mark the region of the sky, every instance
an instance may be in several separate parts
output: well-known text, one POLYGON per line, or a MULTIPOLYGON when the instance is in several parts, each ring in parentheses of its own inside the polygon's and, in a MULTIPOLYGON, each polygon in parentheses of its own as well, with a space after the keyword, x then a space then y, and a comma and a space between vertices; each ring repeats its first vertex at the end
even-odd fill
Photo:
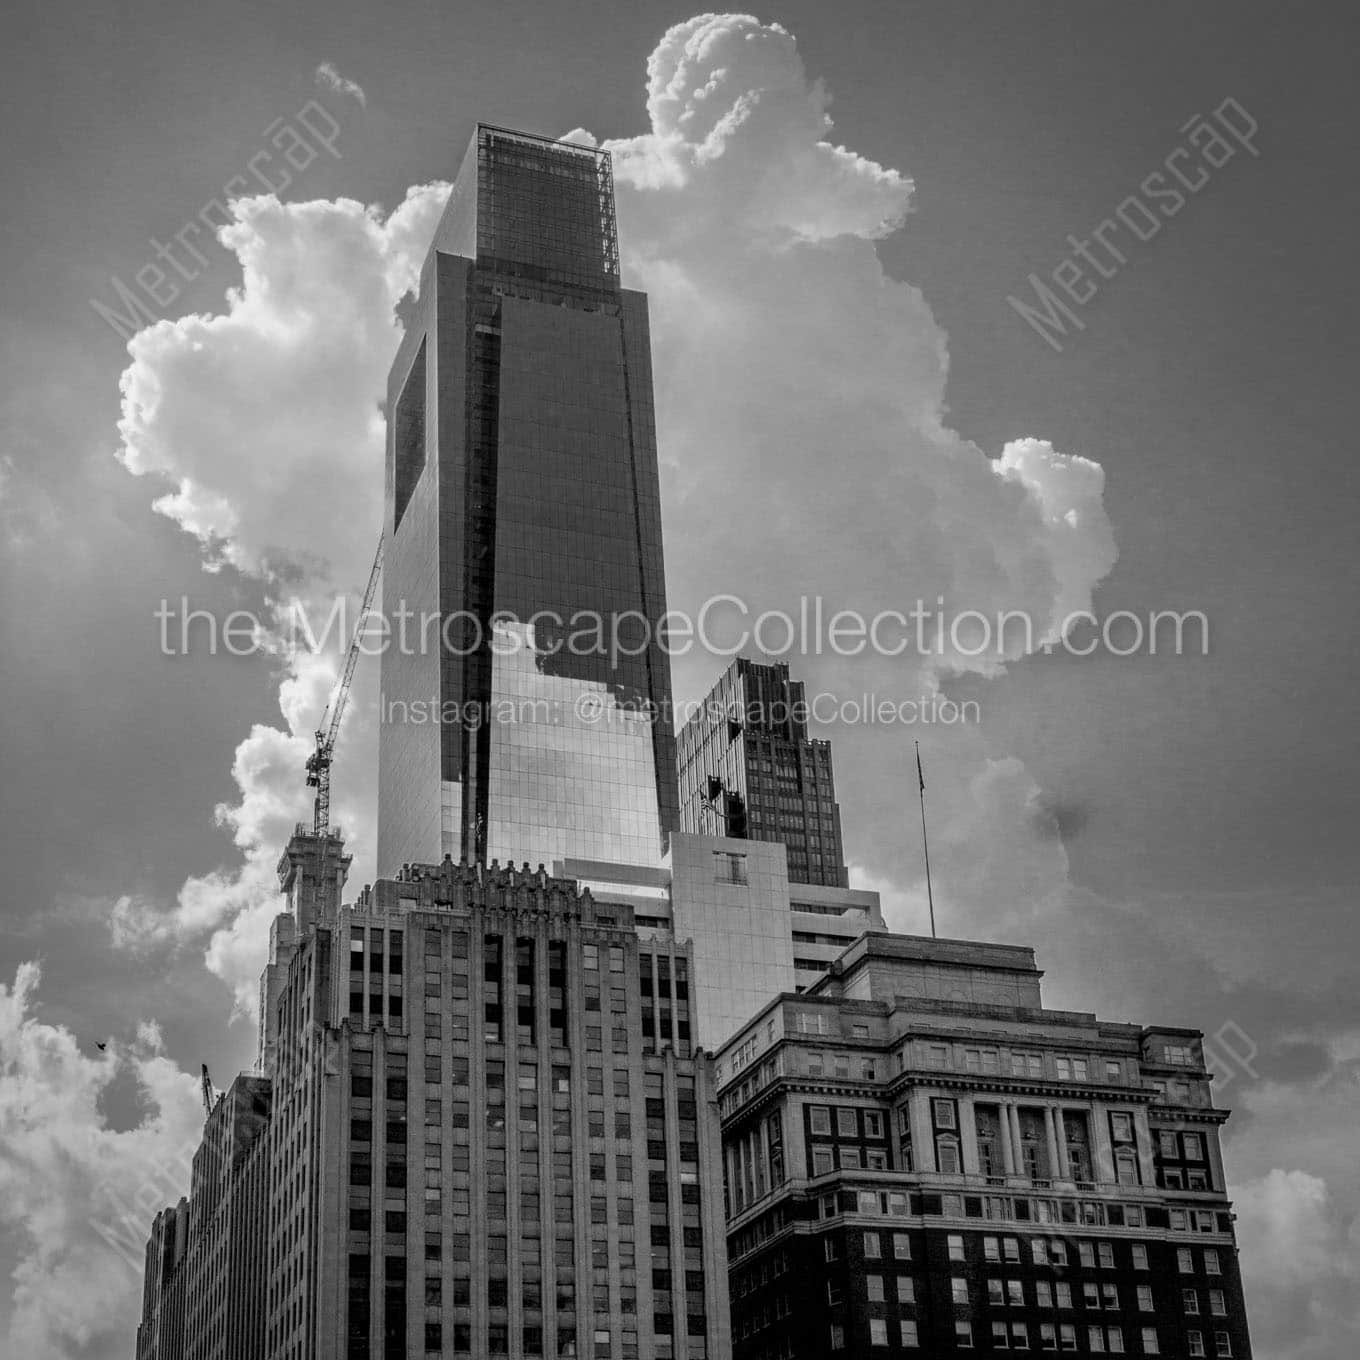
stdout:
MULTIPOLYGON (((334 672, 334 656, 162 654, 160 602, 272 618, 279 601, 361 591, 380 525, 382 384, 400 335, 398 313, 475 120, 596 139, 614 151, 625 281, 650 295, 669 603, 685 610, 730 589, 763 611, 820 593, 830 608, 1024 610, 1038 621, 1033 645, 989 656, 788 657, 812 693, 976 703, 970 723, 829 723, 852 881, 879 889, 894 929, 927 929, 911 742, 922 744, 940 933, 1034 945, 1050 1005, 1204 1030, 1215 1069, 1257 1355, 1273 1360, 1349 1360, 1360 1348, 1360 1010, 1356 973, 1355 616, 1360 483, 1349 448, 1356 301, 1350 16, 1253 4, 781 4, 747 19, 655 5, 368 6, 17 6, 0 49, 11 209, 0 225, 6 291, 0 333, 0 851, 8 882, 0 949, 0 1350, 58 1358, 126 1355, 138 1311, 140 1242, 154 1210, 178 1196, 198 1121, 199 1063, 222 1085, 254 1055, 250 1004, 273 911, 273 868, 289 827, 309 809, 300 767, 334 672), (1049 648, 1057 621, 1076 611, 1198 611, 1208 622, 1205 654, 1049 648), (1199 167, 1176 206, 1171 165, 1199 167)), ((362 666, 335 773, 335 804, 362 883, 372 877, 376 666, 362 666)), ((691 654, 674 665, 677 695, 699 697, 725 661, 691 654)))

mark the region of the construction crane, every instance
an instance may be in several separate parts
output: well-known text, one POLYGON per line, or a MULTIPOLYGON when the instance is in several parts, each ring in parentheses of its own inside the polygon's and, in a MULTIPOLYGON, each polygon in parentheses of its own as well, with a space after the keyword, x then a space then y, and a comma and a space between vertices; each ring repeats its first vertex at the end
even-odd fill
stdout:
POLYGON ((330 773, 335 745, 339 732, 360 650, 360 642, 381 571, 384 544, 380 537, 362 604, 341 677, 324 713, 315 735, 315 748, 306 763, 306 784, 316 789, 314 805, 314 834, 319 837, 329 834, 330 773))

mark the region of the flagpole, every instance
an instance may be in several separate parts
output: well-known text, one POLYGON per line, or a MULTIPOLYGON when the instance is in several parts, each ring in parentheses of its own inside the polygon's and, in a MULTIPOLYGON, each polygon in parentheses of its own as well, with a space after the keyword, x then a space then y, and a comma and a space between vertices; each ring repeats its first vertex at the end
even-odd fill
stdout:
POLYGON ((916 752, 923 847, 927 886, 931 931, 932 939, 937 937, 929 856, 924 797, 925 787, 918 740, 915 744, 916 752))

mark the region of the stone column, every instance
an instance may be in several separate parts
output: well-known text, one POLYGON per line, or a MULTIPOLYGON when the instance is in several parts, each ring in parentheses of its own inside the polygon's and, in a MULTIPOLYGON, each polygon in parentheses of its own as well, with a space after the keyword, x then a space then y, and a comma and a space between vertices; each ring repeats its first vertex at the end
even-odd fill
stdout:
POLYGON ((972 1175, 980 1174, 975 1108, 975 1097, 968 1095, 958 1097, 959 1127, 962 1170, 967 1174, 972 1175))
POLYGON ((1048 1165, 1048 1174, 1050 1178, 1058 1178, 1062 1176, 1058 1139, 1055 1130, 1055 1121, 1054 1110, 1051 1105, 1045 1105, 1043 1109, 1048 1165))
POLYGON ((998 1105, 998 1122, 1003 1165, 1003 1172, 1007 1177, 1015 1174, 1016 1165, 1015 1160, 1015 1153, 1012 1146, 1010 1120, 1010 1107, 1008 1103, 1003 1102, 998 1105))
POLYGON ((1058 1173, 1061 1179, 1069 1180, 1073 1178, 1071 1164, 1067 1146, 1062 1106, 1056 1106, 1053 1111, 1053 1116, 1058 1156, 1058 1173))
POLYGON ((1023 1144, 1017 1105, 1011 1102, 1007 1107, 1010 1134, 1012 1141, 1012 1155, 1014 1174, 1020 1176, 1025 1175, 1025 1164, 1023 1154, 1023 1144))
POLYGON ((911 1096, 911 1119, 913 1150, 917 1170, 923 1172, 933 1172, 937 1170, 930 1104, 931 1091, 915 1088, 911 1096))
POLYGON ((1098 1104, 1093 1106, 1091 1117, 1092 1156, 1093 1164, 1092 1171, 1093 1179, 1098 1183, 1109 1183, 1115 1181, 1112 1146, 1109 1133, 1108 1112, 1104 1106, 1098 1104))
MULTIPOLYGON (((1140 1106, 1134 1113, 1134 1124, 1141 1183, 1145 1186, 1155 1186, 1156 1180, 1153 1145, 1146 1106, 1140 1106)), ((1210 1149, 1211 1166, 1217 1144, 1217 1137, 1211 1137, 1212 1130, 1205 1129, 1205 1143, 1210 1149)), ((1220 1166, 1213 1166, 1214 1186, 1221 1189, 1225 1184, 1220 1166)))

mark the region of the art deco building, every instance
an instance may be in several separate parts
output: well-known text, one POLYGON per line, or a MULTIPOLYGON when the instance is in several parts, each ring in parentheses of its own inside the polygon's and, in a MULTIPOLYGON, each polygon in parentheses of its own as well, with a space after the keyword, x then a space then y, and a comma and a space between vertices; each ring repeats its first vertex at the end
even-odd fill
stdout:
POLYGON ((730 1355, 718 1137, 711 1062, 693 1043, 691 953, 668 938, 640 939, 628 907, 597 903, 576 884, 525 870, 462 864, 414 866, 339 906, 344 860, 339 839, 296 834, 279 867, 290 910, 279 922, 262 984, 261 1076, 242 1077, 211 1113, 189 1200, 157 1217, 150 1245, 138 1360, 387 1360, 439 1356, 574 1357, 597 1360, 725 1360, 730 1355))
POLYGON ((785 663, 765 664, 738 657, 718 681, 693 718, 683 728, 678 741, 681 828, 754 841, 781 842, 786 846, 789 882, 845 888, 848 884, 829 741, 809 739, 804 684, 791 680, 785 663))
POLYGON ((644 295, 620 287, 610 156, 604 151, 478 125, 421 275, 420 297, 389 376, 384 614, 407 629, 382 655, 378 871, 389 877, 404 863, 453 859, 546 862, 566 856, 657 866, 677 817, 669 661, 658 634, 665 605, 647 305, 644 295))
POLYGON ((736 1360, 965 1355, 1009 1351, 1197 1357, 1251 1356, 1236 1243, 1218 1137, 1227 1112, 1214 1107, 1198 1032, 1101 1021, 1093 1015, 1044 1009, 1031 949, 873 933, 862 938, 807 992, 773 999, 717 1055, 736 1360))

